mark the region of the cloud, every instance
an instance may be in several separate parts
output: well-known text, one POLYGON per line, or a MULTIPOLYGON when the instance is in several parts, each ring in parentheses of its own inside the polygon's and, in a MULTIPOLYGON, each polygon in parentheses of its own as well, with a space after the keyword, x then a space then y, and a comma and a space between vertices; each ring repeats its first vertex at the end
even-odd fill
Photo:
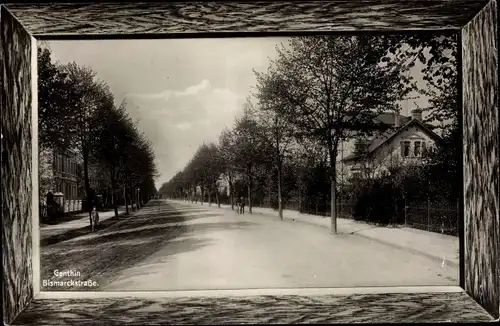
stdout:
POLYGON ((206 89, 210 87, 210 82, 206 79, 204 79, 200 84, 188 87, 184 91, 180 92, 175 92, 174 95, 179 96, 194 95, 200 92, 201 91, 206 89))
POLYGON ((175 126, 182 131, 184 131, 190 129, 191 129, 192 125, 189 123, 180 123, 175 126))
POLYGON ((129 109, 134 110, 133 115, 140 118, 139 124, 152 140, 154 150, 159 161, 159 169, 162 173, 162 180, 167 181, 173 173, 185 166, 201 143, 216 142, 222 130, 233 123, 236 116, 240 113, 246 96, 237 93, 229 87, 223 84, 217 87, 213 87, 207 78, 198 83, 181 90, 167 90, 154 94, 128 94, 130 101, 129 109))
POLYGON ((196 95, 202 91, 207 89, 211 87, 209 80, 203 79, 199 84, 187 87, 185 90, 179 91, 168 89, 162 92, 158 93, 140 94, 142 93, 130 93, 127 95, 133 98, 148 99, 154 100, 155 99, 162 99, 167 101, 173 97, 180 97, 192 95, 196 95))

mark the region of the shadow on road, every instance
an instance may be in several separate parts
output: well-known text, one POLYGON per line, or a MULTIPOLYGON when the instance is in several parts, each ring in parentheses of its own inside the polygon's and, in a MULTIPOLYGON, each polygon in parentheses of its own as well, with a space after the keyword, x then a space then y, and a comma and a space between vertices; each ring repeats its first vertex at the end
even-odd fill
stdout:
POLYGON ((83 217, 81 211, 80 213, 74 214, 69 214, 65 216, 58 218, 54 218, 50 219, 47 217, 41 217, 40 220, 40 226, 51 225, 55 225, 62 224, 76 220, 78 220, 82 218, 83 217))
MULTIPOLYGON (((40 247, 44 247, 54 245, 59 243, 77 238, 91 233, 90 225, 90 221, 88 221, 89 225, 81 228, 75 229, 71 229, 63 233, 57 234, 40 239, 40 247)), ((112 218, 99 222, 97 229, 97 231, 109 228, 111 226, 121 221, 126 216, 121 214, 118 219, 112 218)), ((88 216, 86 219, 88 220, 88 216)))
POLYGON ((197 220, 208 217, 221 215, 208 211, 198 211, 198 215, 193 215, 193 211, 185 213, 177 211, 167 204, 146 206, 134 216, 118 222, 110 220, 103 221, 100 232, 90 233, 87 228, 66 232, 57 242, 53 239, 52 245, 41 248, 41 268, 42 290, 62 291, 66 290, 87 291, 99 291, 99 288, 49 287, 43 285, 43 280, 55 280, 54 270, 76 270, 82 274, 78 277, 63 277, 56 280, 86 280, 91 279, 97 281, 101 287, 114 280, 120 271, 137 265, 161 249, 163 254, 161 258, 166 259, 171 255, 197 250, 209 244, 210 240, 197 239, 196 235, 207 232, 249 227, 252 223, 242 221, 236 222, 205 223, 197 220))
MULTIPOLYGON (((158 217, 158 213, 140 214, 130 218, 126 224, 118 224, 116 230, 120 230, 124 228, 130 229, 135 226, 144 224, 145 220, 147 220, 148 224, 155 224, 157 219, 164 222, 165 218, 168 218, 170 222, 175 222, 179 223, 191 218, 192 219, 211 216, 217 216, 217 214, 211 213, 204 214, 203 216, 197 215, 189 216, 193 213, 190 211, 184 214, 177 211, 170 211, 166 212, 162 212, 160 217, 158 217)), ((80 237, 91 233, 90 226, 90 220, 88 225, 82 228, 75 229, 71 229, 63 233, 53 235, 44 238, 41 230, 42 238, 39 245, 42 247, 53 245, 80 237)), ((124 214, 120 214, 118 219, 111 218, 100 222, 97 228, 98 232, 102 230, 107 229, 128 217, 124 214)), ((81 215, 78 219, 82 219, 81 215)))

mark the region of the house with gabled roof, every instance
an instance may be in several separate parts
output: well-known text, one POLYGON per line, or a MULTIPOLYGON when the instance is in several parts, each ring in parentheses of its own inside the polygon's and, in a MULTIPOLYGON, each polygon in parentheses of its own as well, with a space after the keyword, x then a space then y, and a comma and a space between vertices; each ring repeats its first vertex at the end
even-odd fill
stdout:
POLYGON ((342 162, 346 169, 347 173, 347 179, 354 178, 371 178, 379 176, 388 171, 392 167, 408 164, 417 165, 424 164, 425 153, 430 149, 439 146, 442 138, 432 130, 431 126, 422 121, 422 109, 413 109, 409 117, 404 116, 394 113, 383 113, 375 119, 387 125, 387 129, 382 131, 368 139, 357 139, 354 144, 354 149, 352 153, 343 158, 342 162))

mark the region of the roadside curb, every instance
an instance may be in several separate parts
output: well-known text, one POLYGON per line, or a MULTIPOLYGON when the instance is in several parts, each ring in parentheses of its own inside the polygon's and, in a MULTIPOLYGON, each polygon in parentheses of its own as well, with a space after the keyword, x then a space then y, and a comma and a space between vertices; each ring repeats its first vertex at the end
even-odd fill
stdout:
POLYGON ((459 264, 447 258, 445 258, 430 254, 424 251, 401 245, 386 241, 373 237, 362 234, 356 233, 351 233, 352 235, 356 235, 373 241, 400 249, 409 251, 415 254, 419 254, 427 257, 428 258, 435 260, 440 263, 444 261, 443 260, 447 263, 446 264, 452 267, 458 268, 459 264))
MULTIPOLYGON (((400 245, 389 241, 385 241, 378 238, 359 233, 361 231, 355 231, 351 232, 344 232, 347 234, 358 236, 381 244, 393 247, 399 249, 408 251, 415 254, 419 254, 436 261, 439 263, 445 261, 447 265, 453 268, 458 268, 459 264, 447 258, 437 256, 421 250, 415 249, 411 247, 400 245)), ((283 221, 298 223, 306 224, 320 227, 324 229, 329 229, 328 226, 323 225, 302 219, 297 219, 290 217, 286 217, 284 214, 283 221)), ((279 220, 279 216, 275 216, 269 213, 257 212, 253 211, 252 214, 257 214, 262 216, 275 217, 279 220)), ((221 209, 225 209, 231 211, 231 207, 220 207, 221 209)), ((219 209, 217 206, 213 207, 207 206, 207 207, 219 209)))
MULTIPOLYGON (((395 248, 408 251, 412 253, 417 254, 423 255, 430 259, 435 260, 441 263, 445 260, 447 264, 453 267, 458 268, 459 264, 447 258, 440 257, 421 250, 415 249, 411 247, 397 244, 393 242, 387 241, 382 240, 376 237, 371 236, 360 233, 363 230, 358 230, 360 231, 346 232, 344 233, 347 234, 358 236, 384 245, 391 246, 395 248)), ((327 229, 330 227, 309 221, 285 217, 285 219, 291 219, 292 221, 311 225, 315 225, 327 229)), ((263 216, 265 214, 259 213, 263 216)))
MULTIPOLYGON (((440 257, 421 250, 415 249, 411 247, 397 244, 393 242, 387 241, 382 240, 376 237, 371 236, 360 233, 363 230, 358 230, 360 231, 346 232, 344 233, 347 234, 358 236, 372 241, 399 249, 404 250, 410 251, 411 253, 424 255, 428 258, 435 260, 441 263, 445 260, 447 264, 453 267, 458 268, 459 264, 447 258, 440 257)), ((320 224, 309 221, 299 219, 295 219, 287 217, 284 218, 290 220, 294 222, 318 226, 329 230, 329 226, 321 225, 320 224)), ((264 215, 262 212, 258 214, 264 215)))

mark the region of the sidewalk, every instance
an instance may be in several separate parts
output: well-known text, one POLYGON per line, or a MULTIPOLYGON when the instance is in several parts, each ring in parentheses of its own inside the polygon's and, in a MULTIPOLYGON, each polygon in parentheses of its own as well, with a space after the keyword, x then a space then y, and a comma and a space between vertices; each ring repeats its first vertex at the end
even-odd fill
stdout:
MULTIPOLYGON (((435 259, 443 264, 458 268, 459 264, 459 239, 457 237, 404 227, 379 227, 362 222, 349 219, 337 218, 337 231, 340 233, 346 233, 364 237, 377 242, 403 249, 435 259)), ((326 228, 331 229, 331 218, 309 214, 304 214, 294 210, 283 210, 283 217, 285 221, 310 224, 320 226, 326 228)), ((278 212, 270 208, 252 207, 253 214, 256 214, 278 218, 278 212)), ((230 205, 221 204, 221 208, 230 209, 230 205)), ((218 206, 212 203, 212 209, 218 206)), ((245 209, 247 215, 248 206, 245 209)))
MULTIPOLYGON (((73 219, 69 221, 65 222, 64 221, 58 224, 50 225, 46 224, 40 227, 40 239, 43 240, 43 239, 68 232, 70 230, 74 230, 86 227, 90 225, 89 216, 87 212, 77 213, 76 216, 82 216, 78 219, 73 219)), ((114 215, 114 209, 107 211, 103 212, 99 212, 99 223, 100 223, 113 217, 114 215)), ((118 214, 121 215, 125 212, 125 206, 118 206, 118 214)))

